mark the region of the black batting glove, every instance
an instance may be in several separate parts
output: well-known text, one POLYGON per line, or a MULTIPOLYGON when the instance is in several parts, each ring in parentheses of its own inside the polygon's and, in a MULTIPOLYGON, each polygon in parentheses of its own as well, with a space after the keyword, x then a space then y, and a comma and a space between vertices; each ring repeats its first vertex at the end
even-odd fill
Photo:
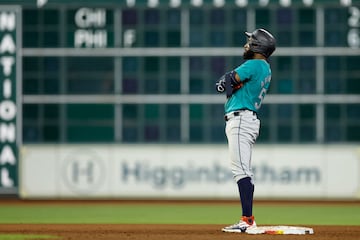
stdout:
POLYGON ((216 91, 220 93, 226 92, 225 91, 225 75, 224 75, 216 82, 215 87, 216 85, 216 91))

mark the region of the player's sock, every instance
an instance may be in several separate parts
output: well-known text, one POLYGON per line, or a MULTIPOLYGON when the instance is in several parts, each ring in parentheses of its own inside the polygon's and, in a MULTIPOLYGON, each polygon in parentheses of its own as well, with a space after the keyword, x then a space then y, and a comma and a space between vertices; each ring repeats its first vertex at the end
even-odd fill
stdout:
POLYGON ((240 179, 237 183, 240 195, 240 197, 242 208, 242 215, 245 216, 249 217, 252 216, 253 200, 254 189, 254 185, 252 184, 251 179, 250 177, 245 177, 247 178, 240 179))

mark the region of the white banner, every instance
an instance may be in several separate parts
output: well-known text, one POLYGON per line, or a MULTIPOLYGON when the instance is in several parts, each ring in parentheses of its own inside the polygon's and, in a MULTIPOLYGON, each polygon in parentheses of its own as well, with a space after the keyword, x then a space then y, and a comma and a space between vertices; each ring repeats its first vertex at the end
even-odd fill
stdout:
MULTIPOLYGON (((24 198, 152 198, 218 199, 238 199, 237 187, 232 177, 226 145, 27 145, 22 148, 20 167, 20 195, 24 198)), ((359 146, 331 145, 258 145, 254 148, 253 159, 253 169, 255 173, 255 198, 330 198, 351 199, 360 198, 360 150, 359 146)))

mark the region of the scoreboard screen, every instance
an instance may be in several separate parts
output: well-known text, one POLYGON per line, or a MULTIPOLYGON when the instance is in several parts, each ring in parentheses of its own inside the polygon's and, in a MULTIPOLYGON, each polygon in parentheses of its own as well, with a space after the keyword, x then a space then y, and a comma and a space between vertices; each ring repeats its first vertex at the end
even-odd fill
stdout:
POLYGON ((216 0, 212 1, 194 0, 183 1, 179 0, 167 1, 152 0, 144 1, 127 0, 120 3, 116 1, 77 1, 77 4, 69 3, 73 1, 47 1, 43 0, 37 2, 43 4, 41 8, 30 5, 24 5, 24 47, 81 47, 88 48, 125 47, 241 47, 243 43, 241 33, 250 27, 261 27, 272 30, 277 38, 279 47, 303 47, 308 46, 317 47, 347 47, 360 48, 359 23, 359 6, 353 5, 351 0, 316 1, 312 0, 299 0, 295 1, 287 0, 272 1, 268 0, 250 1, 243 0, 235 1, 216 0))
POLYGON ((360 142, 360 0, 354 0, 184 0, 21 0, 0 0, 0 88, 1 92, 0 113, 0 193, 17 193, 17 162, 19 146, 23 143, 170 143, 181 144, 204 143, 225 143, 223 115, 224 96, 215 93, 214 83, 221 75, 242 63, 243 46, 246 40, 244 32, 260 28, 268 29, 277 38, 277 48, 270 60, 273 76, 270 90, 259 115, 262 127, 258 142, 266 144, 283 143, 341 143, 360 142))

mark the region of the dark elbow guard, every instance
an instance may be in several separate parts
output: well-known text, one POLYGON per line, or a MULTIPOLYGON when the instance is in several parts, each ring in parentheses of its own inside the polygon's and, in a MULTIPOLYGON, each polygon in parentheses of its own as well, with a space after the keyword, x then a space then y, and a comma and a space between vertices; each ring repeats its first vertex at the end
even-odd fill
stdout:
POLYGON ((236 87, 236 86, 240 85, 241 82, 237 81, 236 78, 236 73, 234 70, 227 73, 229 76, 229 80, 230 78, 232 88, 236 87))

